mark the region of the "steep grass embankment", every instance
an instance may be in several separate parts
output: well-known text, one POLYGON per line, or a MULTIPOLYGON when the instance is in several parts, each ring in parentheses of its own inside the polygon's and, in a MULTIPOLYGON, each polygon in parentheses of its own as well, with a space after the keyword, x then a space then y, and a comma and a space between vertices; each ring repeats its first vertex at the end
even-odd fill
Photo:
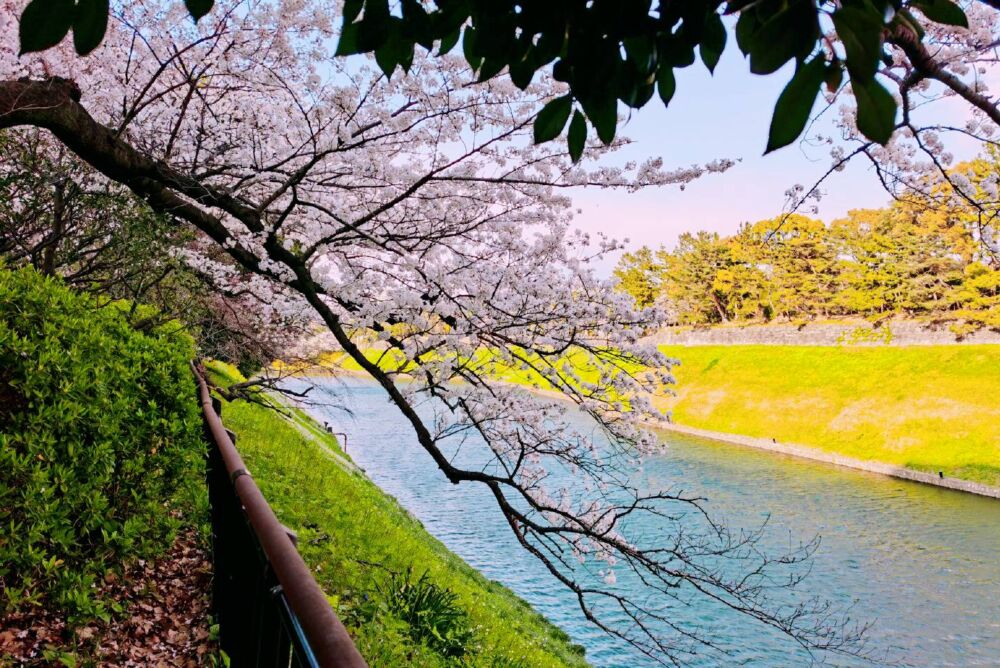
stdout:
POLYGON ((683 363, 675 369, 677 396, 663 401, 677 424, 715 431, 800 444, 859 459, 877 461, 1000 486, 1000 345, 885 347, 733 346, 668 346, 660 348, 683 363))
MULTIPOLYGON (((244 402, 226 403, 222 414, 226 426, 238 435, 237 447, 281 522, 298 533, 300 551, 371 666, 480 666, 493 668, 586 665, 582 649, 505 587, 482 576, 432 536, 396 502, 346 462, 348 458, 335 440, 301 412, 294 411, 291 421, 265 407, 244 402), (426 572, 431 583, 457 594, 457 605, 468 617, 468 627, 473 633, 464 656, 446 656, 438 649, 414 637, 414 629, 392 611, 387 597, 395 595, 386 585, 387 572, 404 573, 412 567, 412 581, 426 572)), ((238 379, 234 369, 214 362, 209 369, 216 384, 227 384, 238 379)))

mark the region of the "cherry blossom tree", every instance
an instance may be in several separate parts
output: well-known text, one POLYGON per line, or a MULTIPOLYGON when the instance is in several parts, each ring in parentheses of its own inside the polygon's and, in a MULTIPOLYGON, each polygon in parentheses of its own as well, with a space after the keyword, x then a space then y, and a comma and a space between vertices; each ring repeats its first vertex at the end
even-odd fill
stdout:
MULTIPOLYGON (((793 0, 782 2, 755 0, 688 0, 684 2, 653 2, 649 0, 394 0, 344 0, 338 54, 371 53, 387 77, 399 67, 407 71, 413 62, 416 45, 445 55, 461 41, 464 58, 482 82, 504 72, 521 90, 528 88, 538 72, 551 68, 552 76, 568 85, 566 94, 551 101, 535 121, 535 141, 555 139, 569 122, 567 144, 575 162, 582 154, 590 124, 604 143, 611 144, 617 130, 617 104, 640 109, 656 95, 668 106, 677 91, 676 71, 700 61, 712 73, 733 35, 753 74, 772 75, 792 61, 796 69, 776 104, 769 133, 767 152, 788 145, 801 135, 824 82, 833 91, 845 80, 858 92, 855 119, 858 130, 868 139, 884 145, 892 135, 898 105, 879 75, 878 62, 902 56, 917 77, 937 80, 999 121, 995 104, 956 75, 926 35, 942 26, 971 27, 965 10, 1000 9, 1000 0, 793 0), (736 17, 728 27, 724 17, 736 17)), ((78 54, 90 53, 102 40, 107 27, 108 0, 32 0, 21 13, 20 46, 22 52, 42 51, 61 42, 71 33, 78 54)), ((213 10, 215 0, 184 0, 188 13, 196 22, 213 10)))
POLYGON ((853 158, 867 161, 885 188, 896 199, 924 210, 965 210, 972 216, 974 232, 986 253, 996 259, 1000 245, 1000 202, 996 179, 976 179, 955 164, 955 145, 994 152, 998 149, 997 132, 1000 127, 1000 113, 994 88, 1000 76, 1000 13, 980 3, 970 3, 966 8, 968 28, 929 23, 923 41, 914 41, 914 35, 898 31, 894 33, 895 47, 879 68, 879 76, 891 87, 900 109, 891 140, 884 146, 873 143, 859 133, 851 117, 858 95, 849 86, 828 96, 829 109, 834 113, 840 137, 815 137, 832 145, 832 170, 837 171, 853 158))
MULTIPOLYGON (((1000 246, 1000 206, 996 178, 976 178, 956 162, 956 148, 994 155, 998 148, 997 131, 1000 126, 1000 110, 994 91, 1000 72, 1000 16, 994 3, 962 2, 966 25, 950 25, 926 20, 919 31, 905 25, 895 25, 884 33, 885 50, 876 68, 876 78, 891 91, 892 102, 900 110, 892 119, 888 141, 881 143, 871 140, 858 127, 859 92, 850 81, 824 91, 801 142, 808 147, 829 146, 830 164, 809 186, 798 184, 787 190, 786 217, 798 211, 814 209, 814 203, 823 196, 823 185, 830 176, 845 169, 851 161, 865 161, 891 197, 917 210, 962 212, 968 218, 984 254, 996 260, 1000 246)), ((840 48, 836 33, 830 29, 826 36, 830 56, 840 48)))
POLYGON ((103 44, 84 60, 64 46, 28 58, 16 55, 20 0, 0 0, 0 127, 11 141, 48 142, 42 150, 68 149, 107 181, 123 184, 169 221, 198 232, 179 252, 185 262, 220 288, 251 294, 258 317, 268 321, 312 315, 376 382, 410 423, 422 447, 450 482, 486 486, 520 545, 575 595, 586 618, 663 663, 681 663, 696 653, 731 650, 708 628, 682 614, 689 600, 702 599, 745 615, 813 653, 863 653, 864 630, 822 601, 791 602, 780 594, 797 585, 816 543, 807 542, 775 555, 761 548, 762 530, 730 531, 706 514, 702 500, 677 488, 643 493, 631 482, 634 470, 657 446, 644 421, 659 416, 649 397, 670 382, 670 361, 638 338, 663 317, 656 309, 639 311, 595 276, 589 265, 618 242, 570 231, 572 188, 636 188, 678 185, 729 167, 727 159, 668 171, 656 158, 619 169, 602 166, 601 157, 628 140, 591 145, 583 163, 573 165, 557 147, 533 145, 532 124, 539 109, 565 90, 548 78, 521 89, 502 78, 476 83, 458 57, 415 58, 408 76, 389 79, 371 64, 333 59, 335 17, 328 9, 299 0, 217 3, 211 15, 194 26, 174 2, 130 2, 114 14, 103 44), (498 370, 532 375, 568 402, 524 392, 496 379, 498 370), (654 516, 665 531, 654 537, 630 530, 634 516, 654 516), (462 448, 477 448, 486 465, 463 466, 462 448), (615 584, 625 574, 646 591, 632 596, 615 584), (370 359, 361 342, 380 340, 382 359, 370 359), (551 487, 557 470, 572 475, 575 483, 551 487), (593 429, 575 427, 574 411, 584 413, 593 429))
POLYGON ((135 328, 149 328, 177 318, 195 332, 205 353, 251 371, 270 362, 313 325, 303 317, 280 317, 257 308, 256 295, 242 287, 239 275, 229 275, 224 285, 186 263, 180 249, 194 236, 192 231, 149 207, 124 186, 102 176, 63 147, 50 141, 45 130, 0 133, 0 259, 7 268, 30 264, 46 275, 57 275, 68 285, 97 294, 104 299, 126 299, 134 305, 127 315, 135 328), (155 313, 139 308, 139 304, 155 306, 155 313))

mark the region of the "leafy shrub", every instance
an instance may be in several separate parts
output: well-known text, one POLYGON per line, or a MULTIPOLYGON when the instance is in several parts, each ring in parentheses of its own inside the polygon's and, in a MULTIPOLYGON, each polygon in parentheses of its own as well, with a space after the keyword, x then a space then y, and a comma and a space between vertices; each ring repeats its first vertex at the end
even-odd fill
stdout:
POLYGON ((188 363, 194 352, 192 340, 174 322, 141 333, 128 326, 122 305, 97 302, 29 269, 11 271, 0 268, 0 592, 0 609, 43 604, 81 616, 104 615, 93 593, 97 577, 126 558, 153 555, 169 541, 178 521, 171 507, 193 483, 201 482, 200 422, 188 363))
MULTIPOLYGON (((376 583, 377 596, 373 599, 380 607, 406 624, 410 635, 414 640, 425 644, 445 657, 454 658, 462 657, 469 649, 474 636, 467 614, 458 604, 458 596, 453 592, 432 582, 426 571, 416 580, 412 580, 412 567, 404 573, 391 573, 380 582, 376 583)), ((368 611, 372 616, 376 613, 375 609, 368 611)))

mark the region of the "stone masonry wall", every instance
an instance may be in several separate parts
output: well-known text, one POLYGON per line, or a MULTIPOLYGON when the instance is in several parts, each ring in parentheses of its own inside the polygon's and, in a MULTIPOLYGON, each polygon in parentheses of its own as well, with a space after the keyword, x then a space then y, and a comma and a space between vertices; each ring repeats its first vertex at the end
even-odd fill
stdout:
POLYGON ((947 326, 929 326, 925 323, 909 320, 896 320, 887 322, 876 328, 863 319, 809 323, 802 325, 791 323, 740 326, 732 325, 698 328, 683 326, 667 327, 644 339, 648 343, 674 345, 891 345, 1000 344, 1000 332, 993 330, 980 330, 959 340, 947 326))

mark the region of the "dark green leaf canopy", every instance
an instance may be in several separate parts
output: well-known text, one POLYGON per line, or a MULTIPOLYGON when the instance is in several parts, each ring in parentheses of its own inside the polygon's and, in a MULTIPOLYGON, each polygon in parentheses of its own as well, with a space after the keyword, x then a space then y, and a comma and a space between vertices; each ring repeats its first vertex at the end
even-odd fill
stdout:
POLYGON ((787 145, 794 141, 804 130, 817 95, 825 77, 826 67, 824 59, 818 57, 798 68, 792 79, 785 88, 779 98, 771 122, 767 150, 769 152, 787 145))
POLYGON ((58 44, 66 35, 72 26, 74 10, 73 0, 32 0, 23 11, 19 30, 20 48, 21 53, 40 51, 50 48, 58 44))
POLYGON ((561 133, 572 111, 572 100, 569 95, 554 99, 546 104, 538 114, 534 127, 534 138, 536 143, 543 143, 555 138, 561 133))
MULTIPOLYGON (((892 35, 902 29, 923 40, 922 19, 960 27, 968 24, 962 8, 951 0, 683 0, 437 0, 429 4, 416 0, 345 0, 338 55, 372 53, 386 76, 411 67, 417 45, 440 55, 451 51, 461 39, 464 57, 481 82, 505 71, 517 87, 527 88, 540 70, 550 70, 554 79, 568 85, 569 94, 545 107, 536 120, 535 137, 540 143, 558 137, 573 114, 571 154, 578 159, 586 129, 578 124, 589 121, 602 141, 609 144, 616 135, 618 104, 641 108, 657 93, 665 105, 675 94, 675 70, 693 65, 699 57, 709 71, 714 71, 728 43, 727 29, 735 30, 736 43, 754 73, 771 74, 794 62, 795 72, 776 105, 767 150, 790 144, 800 135, 824 80, 831 89, 841 85, 845 72, 858 99, 858 128, 872 141, 886 143, 894 130, 896 102, 876 79, 879 62, 892 35), (835 54, 824 42, 824 26, 832 25, 841 44, 835 54)), ((77 51, 84 55, 98 44, 106 28, 107 0, 32 0, 21 17, 21 52, 45 50, 61 41, 72 28, 77 51)), ((209 13, 214 0, 183 0, 195 20, 209 13)), ((999 7, 1000 0, 982 0, 999 7)))
MULTIPOLYGON (((525 89, 539 70, 551 68, 553 78, 568 85, 570 93, 544 107, 536 119, 535 140, 542 143, 560 135, 574 107, 581 110, 602 141, 610 144, 616 133, 618 103, 635 108, 643 106, 658 92, 663 104, 669 104, 676 92, 675 70, 693 65, 698 56, 709 71, 714 71, 727 44, 727 22, 735 31, 737 44, 755 74, 771 74, 794 62, 796 71, 778 101, 769 133, 768 152, 794 142, 801 134, 824 81, 834 91, 847 74, 858 97, 858 126, 869 139, 884 144, 895 130, 896 102, 875 78, 888 34, 899 24, 923 37, 920 23, 907 8, 913 7, 929 20, 963 26, 966 18, 960 7, 949 0, 843 0, 837 4, 820 0, 692 0, 677 2, 641 0, 437 0, 429 10, 414 2, 403 2, 399 11, 391 10, 386 0, 354 0, 346 13, 340 54, 373 52, 386 75, 409 66, 410 58, 380 58, 383 48, 400 40, 429 48, 439 42, 441 53, 451 48, 462 32, 465 59, 483 81, 506 69, 514 84, 525 89), (824 27, 833 25, 842 44, 837 54, 824 47, 824 27), (355 38, 355 32, 381 36, 368 44, 355 38)), ((575 160, 581 155, 581 130, 577 124, 568 147, 575 160)))
POLYGON ((575 112, 571 121, 568 136, 568 146, 571 159, 575 162, 579 160, 582 155, 586 142, 587 128, 586 122, 581 112, 575 112))

